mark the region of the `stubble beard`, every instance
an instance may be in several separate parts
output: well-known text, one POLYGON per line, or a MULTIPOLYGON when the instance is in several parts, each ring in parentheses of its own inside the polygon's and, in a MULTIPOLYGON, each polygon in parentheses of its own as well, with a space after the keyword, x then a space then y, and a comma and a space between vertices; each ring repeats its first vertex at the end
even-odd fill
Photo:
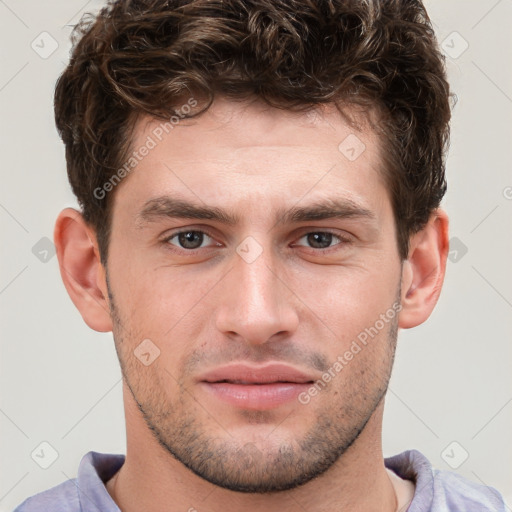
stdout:
MULTIPOLYGON (((334 465, 355 442, 364 430, 368 422, 385 397, 393 365, 398 329, 398 317, 394 318, 388 326, 386 356, 376 372, 368 366, 357 371, 358 383, 349 394, 340 392, 344 387, 339 387, 335 400, 332 388, 330 392, 331 401, 324 399, 325 407, 312 409, 307 405, 296 405, 305 409, 303 414, 316 413, 316 422, 301 437, 278 443, 276 438, 272 439, 274 431, 286 426, 286 419, 277 427, 270 422, 268 436, 263 441, 253 442, 236 439, 220 426, 217 418, 211 417, 209 421, 215 432, 198 418, 197 412, 204 415, 205 408, 196 401, 192 392, 179 383, 177 397, 174 401, 166 392, 168 388, 157 374, 148 372, 133 355, 132 336, 122 325, 122 321, 107 279, 115 343, 124 379, 136 404, 149 429, 160 446, 170 455, 200 477, 217 486, 237 492, 267 494, 289 490, 300 486, 321 475, 334 465)), ((273 411, 246 412, 247 420, 259 424, 264 423, 272 417, 273 411)), ((314 400, 320 400, 328 392, 325 388, 314 400)), ((344 378, 338 376, 331 383, 344 378)))

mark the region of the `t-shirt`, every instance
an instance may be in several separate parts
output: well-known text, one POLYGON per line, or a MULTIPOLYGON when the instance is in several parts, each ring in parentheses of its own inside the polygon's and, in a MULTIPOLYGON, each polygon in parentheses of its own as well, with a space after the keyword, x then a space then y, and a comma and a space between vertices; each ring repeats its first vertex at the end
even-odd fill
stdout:
MULTIPOLYGON (((502 497, 494 488, 475 483, 451 471, 433 469, 427 458, 417 450, 408 450, 392 457, 384 458, 385 466, 401 478, 413 481, 415 485, 414 496, 406 512, 505 512, 505 505, 502 497)), ((123 465, 126 456, 115 454, 104 454, 90 451, 82 459, 79 466, 77 478, 71 479, 27 499, 16 508, 14 512, 121 512, 107 491, 105 484, 123 465)))

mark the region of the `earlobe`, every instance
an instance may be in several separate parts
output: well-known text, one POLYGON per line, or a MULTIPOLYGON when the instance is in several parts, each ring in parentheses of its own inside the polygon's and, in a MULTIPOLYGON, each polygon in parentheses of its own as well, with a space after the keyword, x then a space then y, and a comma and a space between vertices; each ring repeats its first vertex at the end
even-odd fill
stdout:
POLYGON ((401 298, 402 308, 399 319, 399 328, 410 328, 421 324, 430 316, 438 300, 444 279, 449 246, 448 239, 448 217, 443 210, 437 209, 432 214, 426 226, 420 231, 411 237, 409 256, 402 266, 402 289, 401 298))
POLYGON ((59 215, 55 225, 54 238, 61 276, 69 296, 81 314, 87 325, 96 331, 107 332, 112 330, 112 325, 106 290, 105 276, 93 230, 87 224, 79 212, 71 208, 66 208, 59 215))

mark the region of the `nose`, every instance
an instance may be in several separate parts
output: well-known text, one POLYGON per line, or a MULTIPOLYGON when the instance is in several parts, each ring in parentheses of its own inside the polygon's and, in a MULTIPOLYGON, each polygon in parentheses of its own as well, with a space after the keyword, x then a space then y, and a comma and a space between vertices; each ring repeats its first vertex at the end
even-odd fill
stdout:
POLYGON ((253 261, 245 259, 236 252, 233 257, 233 266, 224 279, 220 303, 217 310, 216 327, 225 335, 236 336, 247 343, 255 345, 260 345, 276 339, 289 336, 297 329, 299 320, 297 310, 294 306, 294 295, 286 281, 285 272, 276 265, 277 261, 269 248, 265 248, 253 261))

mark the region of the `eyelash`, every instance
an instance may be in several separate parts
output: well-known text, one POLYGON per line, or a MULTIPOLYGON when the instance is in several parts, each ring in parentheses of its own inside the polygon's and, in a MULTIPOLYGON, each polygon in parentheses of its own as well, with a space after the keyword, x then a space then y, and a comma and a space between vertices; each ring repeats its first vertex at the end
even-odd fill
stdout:
MULTIPOLYGON (((184 251, 189 255, 193 255, 206 248, 187 249, 172 245, 169 241, 181 234, 191 232, 204 234, 212 239, 216 238, 210 232, 204 229, 185 229, 173 233, 165 237, 162 241, 167 247, 173 246, 170 250, 179 252, 180 251, 184 251)), ((336 246, 350 244, 352 240, 326 228, 325 230, 311 231, 304 232, 300 237, 299 240, 310 234, 331 234, 339 240, 339 243, 327 248, 321 249, 309 247, 309 249, 315 253, 329 253, 338 250, 336 246)), ((304 245, 299 247, 305 247, 304 245)))

